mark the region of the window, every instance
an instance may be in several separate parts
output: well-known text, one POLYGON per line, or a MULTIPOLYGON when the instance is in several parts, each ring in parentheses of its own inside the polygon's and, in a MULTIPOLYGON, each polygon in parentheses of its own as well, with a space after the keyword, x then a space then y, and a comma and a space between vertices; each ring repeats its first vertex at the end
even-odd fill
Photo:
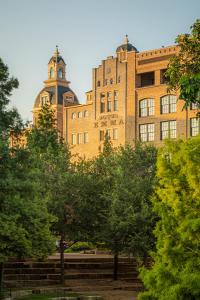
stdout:
POLYGON ((111 138, 111 130, 109 129, 107 129, 106 132, 107 137, 111 138))
POLYGON ((78 112, 78 118, 82 118, 82 112, 78 112))
POLYGON ((110 92, 108 92, 107 95, 108 98, 111 98, 112 97, 112 93, 110 92))
POLYGON ((100 136, 99 134, 100 141, 103 141, 104 139, 104 131, 102 130, 100 130, 100 136))
POLYGON ((137 77, 137 87, 142 87, 154 85, 154 72, 148 72, 146 73, 138 74, 137 77))
POLYGON ((72 113, 72 119, 76 119, 76 113, 72 113))
POLYGON ((88 110, 84 111, 84 117, 88 117, 89 116, 89 112, 87 111, 88 110))
POLYGON ((88 143, 89 141, 89 139, 88 132, 84 132, 84 144, 88 143))
POLYGON ((167 95, 162 97, 161 98, 161 114, 176 112, 176 105, 177 99, 175 95, 167 95))
POLYGON ((167 70, 168 69, 163 69, 161 70, 160 71, 160 84, 166 84, 167 82, 166 78, 165 73, 167 70))
POLYGON ((76 143, 76 134, 72 134, 72 145, 75 145, 76 143))
POLYGON ((154 99, 150 99, 152 98, 149 99, 145 99, 141 100, 139 105, 140 109, 140 115, 141 117, 154 115, 154 99))
POLYGON ((111 112, 112 108, 112 101, 108 100, 107 103, 107 112, 111 112))
POLYGON ((50 78, 54 78, 54 70, 52 66, 50 69, 50 78))
POLYGON ((118 111, 118 100, 116 98, 114 101, 114 111, 118 111))
POLYGON ((59 69, 58 72, 58 76, 61 80, 63 77, 63 73, 62 69, 59 69))
POLYGON ((118 98, 118 91, 114 91, 114 99, 118 98))
POLYGON ((113 140, 117 140, 118 138, 118 130, 119 129, 115 128, 113 130, 113 140))
POLYGON ((106 86, 107 84, 108 86, 108 80, 106 78, 104 82, 106 86))
POLYGON ((77 138, 77 144, 82 144, 83 140, 82 142, 82 133, 78 133, 77 138))
POLYGON ((47 96, 42 96, 41 99, 41 106, 45 106, 44 105, 49 103, 49 97, 47 96))
POLYGON ((101 101, 100 106, 100 111, 101 113, 105 112, 105 102, 101 101))
POLYGON ((155 128, 154 124, 144 124, 140 125, 139 129, 140 141, 144 142, 153 141, 154 141, 154 128, 155 128))
POLYGON ((110 84, 113 84, 113 79, 111 78, 110 80, 110 84))
POLYGON ((176 121, 163 121, 165 122, 161 122, 161 140, 165 139, 166 138, 176 138, 176 121))
POLYGON ((117 80, 119 84, 121 82, 121 78, 122 77, 118 76, 118 80, 117 80))
POLYGON ((118 111, 118 91, 114 91, 114 111, 118 111))
POLYGON ((100 87, 101 85, 100 81, 97 81, 97 87, 100 87))
POLYGON ((191 118, 190 121, 190 132, 191 136, 195 136, 199 134, 200 132, 200 118, 191 118))
POLYGON ((200 107, 197 103, 193 103, 190 105, 190 109, 193 110, 199 109, 200 107))

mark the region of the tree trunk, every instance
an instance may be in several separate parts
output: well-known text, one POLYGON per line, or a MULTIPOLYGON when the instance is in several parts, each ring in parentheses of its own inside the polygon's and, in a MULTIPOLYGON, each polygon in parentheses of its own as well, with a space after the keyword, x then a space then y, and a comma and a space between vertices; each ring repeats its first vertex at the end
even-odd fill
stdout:
POLYGON ((64 249, 65 251, 64 246, 64 236, 62 233, 60 241, 60 261, 61 269, 60 280, 61 284, 64 284, 64 249))
POLYGON ((2 262, 0 262, 0 299, 2 295, 1 296, 3 289, 3 279, 4 267, 4 263, 2 262))
POLYGON ((145 267, 145 269, 148 265, 148 256, 146 252, 143 257, 143 264, 145 267))
POLYGON ((117 251, 114 255, 114 266, 113 279, 116 280, 118 279, 118 253, 117 251))

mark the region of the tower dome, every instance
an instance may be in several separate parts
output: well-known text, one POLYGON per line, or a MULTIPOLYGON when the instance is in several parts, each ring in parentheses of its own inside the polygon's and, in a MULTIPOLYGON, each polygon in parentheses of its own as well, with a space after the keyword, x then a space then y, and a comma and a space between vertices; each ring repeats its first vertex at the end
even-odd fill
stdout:
POLYGON ((126 35, 125 38, 124 43, 118 47, 117 46, 116 52, 125 51, 130 52, 128 51, 133 51, 138 52, 137 48, 135 47, 130 43, 129 44, 128 35, 126 35))
POLYGON ((58 63, 62 61, 65 65, 66 65, 64 60, 60 54, 59 49, 58 51, 58 47, 56 44, 56 49, 49 61, 49 63, 54 62, 54 63, 58 63))

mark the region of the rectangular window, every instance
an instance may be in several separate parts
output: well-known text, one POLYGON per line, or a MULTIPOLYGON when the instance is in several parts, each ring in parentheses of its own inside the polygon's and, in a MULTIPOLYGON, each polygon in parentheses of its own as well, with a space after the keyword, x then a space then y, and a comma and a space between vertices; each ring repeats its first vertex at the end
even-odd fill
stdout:
POLYGON ((165 122, 161 122, 161 140, 168 138, 176 138, 176 121, 163 121, 165 122))
POLYGON ((78 133, 77 138, 77 144, 82 144, 83 140, 82 139, 82 133, 78 133))
POLYGON ((104 131, 102 130, 100 130, 99 135, 100 141, 103 141, 104 139, 104 131))
POLYGON ((155 77, 154 72, 149 72, 145 73, 139 74, 137 76, 137 87, 144 87, 154 85, 155 77))
POLYGON ((88 143, 89 141, 89 139, 88 132, 84 132, 84 144, 88 143))
POLYGON ((192 103, 190 107, 191 110, 195 110, 200 108, 200 106, 196 103, 192 103))
POLYGON ((163 69, 161 70, 160 71, 160 84, 166 84, 167 82, 166 78, 165 73, 167 70, 168 69, 163 69))
POLYGON ((118 138, 118 130, 119 129, 115 128, 113 130, 113 140, 117 140, 118 138))
POLYGON ((144 99, 140 101, 140 115, 141 117, 154 115, 154 99, 150 99, 152 98, 148 99, 144 99))
POLYGON ((72 134, 72 145, 75 145, 76 143, 76 134, 72 134))
POLYGON ((118 99, 118 91, 114 91, 114 99, 118 99))
POLYGON ((176 112, 176 104, 177 100, 176 96, 172 95, 167 95, 161 98, 161 114, 170 113, 176 112))
POLYGON ((144 124, 140 125, 139 129, 140 139, 143 142, 154 141, 154 134, 155 126, 152 122, 152 124, 144 124))
POLYGON ((190 121, 190 132, 191 136, 197 136, 200 132, 200 118, 191 118, 190 121))
POLYGON ((116 99, 114 99, 114 111, 118 111, 118 100, 116 99))
POLYGON ((111 112, 112 108, 112 101, 108 100, 107 103, 107 112, 111 112))
POLYGON ((100 104, 100 111, 101 113, 105 112, 105 102, 101 101, 100 104))
POLYGON ((108 98, 111 98, 112 94, 111 92, 108 92, 107 95, 108 98))
POLYGON ((110 139, 111 137, 111 130, 109 129, 106 130, 106 134, 110 139))

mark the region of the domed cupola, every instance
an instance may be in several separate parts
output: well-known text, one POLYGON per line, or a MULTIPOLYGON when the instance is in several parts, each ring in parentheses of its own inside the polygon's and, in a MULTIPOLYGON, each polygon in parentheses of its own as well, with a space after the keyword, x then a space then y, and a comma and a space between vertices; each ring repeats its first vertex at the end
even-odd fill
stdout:
POLYGON ((117 47, 116 51, 118 59, 121 61, 125 61, 127 58, 127 52, 133 51, 138 52, 137 48, 135 47, 130 43, 129 44, 128 35, 126 35, 125 38, 124 43, 118 47, 117 47))
POLYGON ((53 55, 49 61, 49 63, 54 62, 55 63, 59 63, 61 61, 66 65, 64 60, 60 54, 58 50, 58 46, 56 46, 56 49, 54 53, 53 54, 53 55))
POLYGON ((49 61, 48 66, 48 80, 66 80, 66 65, 64 60, 60 54, 58 50, 58 46, 56 46, 56 49, 53 55, 49 61))

